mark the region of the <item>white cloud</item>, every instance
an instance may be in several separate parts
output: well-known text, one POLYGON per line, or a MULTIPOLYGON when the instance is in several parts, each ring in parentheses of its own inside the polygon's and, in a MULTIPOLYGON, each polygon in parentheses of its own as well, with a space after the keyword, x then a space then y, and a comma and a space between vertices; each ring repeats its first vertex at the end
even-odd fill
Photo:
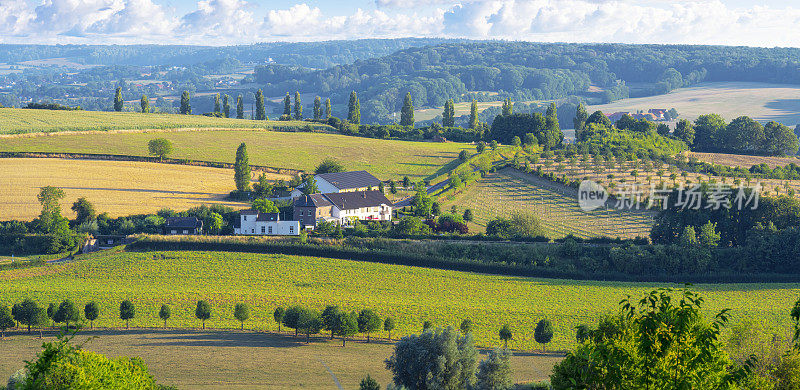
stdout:
POLYGON ((745 7, 732 7, 718 0, 375 0, 376 9, 356 9, 336 15, 327 15, 319 8, 302 2, 280 9, 260 9, 256 3, 243 0, 199 0, 195 10, 182 15, 175 15, 156 0, 44 0, 38 5, 30 5, 29 0, 0 0, 0 42, 75 43, 131 43, 156 40, 161 43, 232 44, 279 40, 310 40, 416 36, 433 36, 544 41, 725 44, 763 46, 800 46, 800 8, 756 5, 745 7))

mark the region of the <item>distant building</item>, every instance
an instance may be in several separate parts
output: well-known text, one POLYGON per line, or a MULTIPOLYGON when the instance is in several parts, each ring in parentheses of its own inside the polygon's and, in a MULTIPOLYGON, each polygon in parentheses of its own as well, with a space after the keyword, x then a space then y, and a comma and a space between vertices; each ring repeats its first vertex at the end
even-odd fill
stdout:
POLYGON ((163 228, 163 234, 168 235, 193 235, 202 234, 203 222, 195 217, 170 217, 165 220, 163 228))
POLYGON ((300 223, 297 221, 281 221, 279 213, 262 213, 256 210, 244 210, 240 212, 240 217, 238 223, 234 225, 234 233, 241 235, 299 235, 300 231, 300 223))
MULTIPOLYGON (((330 173, 318 174, 314 176, 319 193, 337 193, 342 192, 365 191, 371 189, 376 189, 380 185, 381 181, 368 172, 363 171, 357 171, 330 173)), ((301 183, 292 193, 292 197, 296 198, 303 195, 301 190, 306 185, 301 183)))
POLYGON ((649 112, 647 113, 653 114, 657 121, 658 120, 664 120, 665 118, 666 112, 669 110, 665 109, 651 109, 647 111, 649 112))
POLYGON ((633 118, 637 120, 645 119, 650 121, 654 121, 658 118, 653 114, 648 112, 649 113, 637 113, 632 115, 633 118))
POLYGON ((630 112, 617 112, 610 114, 606 115, 611 122, 615 123, 624 116, 626 115, 630 115, 630 112))
POLYGON ((334 222, 343 226, 351 226, 354 220, 369 221, 392 221, 392 204, 381 191, 355 191, 307 195, 296 198, 294 202, 294 219, 298 221, 302 227, 313 229, 320 222, 325 221, 334 222))

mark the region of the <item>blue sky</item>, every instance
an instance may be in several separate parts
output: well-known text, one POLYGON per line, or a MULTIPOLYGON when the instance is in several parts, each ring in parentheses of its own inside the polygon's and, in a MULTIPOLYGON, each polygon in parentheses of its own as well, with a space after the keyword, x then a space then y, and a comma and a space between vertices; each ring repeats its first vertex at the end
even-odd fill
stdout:
POLYGON ((272 41, 306 41, 340 39, 406 37, 445 37, 541 41, 708 44, 800 47, 800 3, 788 0, 440 0, 305 0, 0 0, 0 43, 168 43, 225 45, 272 41))

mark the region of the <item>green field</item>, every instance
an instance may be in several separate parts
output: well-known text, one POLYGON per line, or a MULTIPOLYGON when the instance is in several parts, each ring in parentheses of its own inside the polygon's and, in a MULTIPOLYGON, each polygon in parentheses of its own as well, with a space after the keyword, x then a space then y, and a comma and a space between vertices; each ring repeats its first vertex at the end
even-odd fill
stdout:
MULTIPOLYGON (((119 302, 129 298, 137 307, 137 317, 131 322, 132 326, 158 327, 163 325, 156 315, 163 302, 173 307, 169 326, 200 327, 200 322, 194 318, 193 312, 197 299, 208 299, 214 310, 207 327, 237 328, 239 324, 233 318, 233 306, 238 302, 250 303, 253 318, 245 324, 247 329, 276 330, 271 313, 278 306, 302 304, 321 309, 330 304, 337 304, 349 310, 372 308, 381 316, 395 316, 397 323, 396 336, 419 332, 423 321, 430 320, 437 326, 458 325, 463 318, 470 318, 476 325, 475 335, 480 346, 492 347, 500 345, 497 330, 505 323, 510 324, 515 336, 509 347, 526 350, 538 347, 532 338, 535 325, 541 318, 548 318, 554 323, 555 335, 549 349, 565 349, 574 345, 574 327, 582 323, 593 324, 600 315, 617 309, 619 301, 628 293, 638 297, 659 284, 562 280, 501 276, 333 259, 280 255, 215 252, 100 252, 79 257, 75 262, 34 268, 0 271, 0 304, 8 305, 25 297, 32 297, 44 304, 69 298, 82 308, 88 300, 97 300, 101 307, 101 316, 95 325, 120 327, 125 323, 117 318, 119 302)), ((694 286, 705 296, 709 311, 731 308, 733 321, 748 316, 776 325, 789 326, 788 311, 800 292, 800 284, 716 284, 694 286)), ((385 337, 385 331, 375 335, 385 337)))
POLYGON ((144 114, 131 112, 71 111, 31 109, 0 108, 0 134, 15 134, 70 131, 98 131, 144 129, 203 128, 243 128, 289 130, 303 129, 307 126, 320 129, 332 129, 328 126, 297 121, 260 121, 225 118, 215 118, 196 115, 158 114, 144 114))
POLYGON ((598 236, 631 238, 648 236, 653 222, 653 213, 635 210, 599 209, 588 213, 581 210, 577 203, 577 190, 508 168, 495 173, 490 174, 451 199, 442 204, 444 210, 454 205, 461 209, 472 209, 475 218, 471 228, 483 230, 489 221, 498 217, 507 217, 515 210, 528 210, 538 216, 549 237, 560 238, 570 234, 583 238, 598 237, 598 236))
POLYGON ((171 140, 174 148, 172 158, 184 158, 207 161, 234 162, 236 149, 244 141, 248 147, 250 164, 311 171, 326 157, 333 157, 344 163, 348 170, 367 170, 382 179, 401 179, 405 175, 418 179, 438 176, 457 165, 458 153, 465 148, 475 150, 472 145, 460 143, 435 143, 374 139, 321 133, 232 130, 179 131, 151 133, 141 132, 114 133, 73 134, 33 137, 8 138, 0 140, 0 151, 86 153, 148 156, 147 144, 150 139, 161 137, 171 140))
POLYGON ((600 110, 608 114, 619 111, 634 111, 656 108, 676 108, 682 118, 693 120, 699 115, 711 113, 721 114, 728 121, 740 116, 746 115, 760 121, 774 120, 790 126, 800 123, 800 86, 791 85, 745 82, 714 82, 712 83, 702 83, 696 86, 677 89, 668 94, 641 98, 624 99, 609 104, 590 106, 589 112, 600 110))

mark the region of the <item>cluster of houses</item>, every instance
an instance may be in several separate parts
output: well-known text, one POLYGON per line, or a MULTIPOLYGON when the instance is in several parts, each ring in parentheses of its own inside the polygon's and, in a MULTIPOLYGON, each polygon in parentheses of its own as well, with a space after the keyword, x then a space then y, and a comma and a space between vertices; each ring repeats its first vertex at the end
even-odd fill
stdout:
POLYGON ((628 115, 637 120, 644 119, 652 121, 660 121, 665 120, 665 116, 668 110, 666 109, 651 109, 646 112, 638 112, 634 113, 628 112, 615 112, 611 114, 605 114, 611 122, 614 123, 623 117, 623 116, 628 115))
POLYGON ((238 223, 234 227, 234 233, 242 235, 299 235, 301 230, 314 230, 320 222, 331 222, 345 227, 353 225, 354 221, 392 221, 392 204, 378 188, 382 182, 366 171, 341 172, 318 174, 314 176, 319 193, 303 194, 303 184, 290 194, 293 206, 292 220, 281 220, 279 213, 262 213, 255 210, 241 210, 238 223))

